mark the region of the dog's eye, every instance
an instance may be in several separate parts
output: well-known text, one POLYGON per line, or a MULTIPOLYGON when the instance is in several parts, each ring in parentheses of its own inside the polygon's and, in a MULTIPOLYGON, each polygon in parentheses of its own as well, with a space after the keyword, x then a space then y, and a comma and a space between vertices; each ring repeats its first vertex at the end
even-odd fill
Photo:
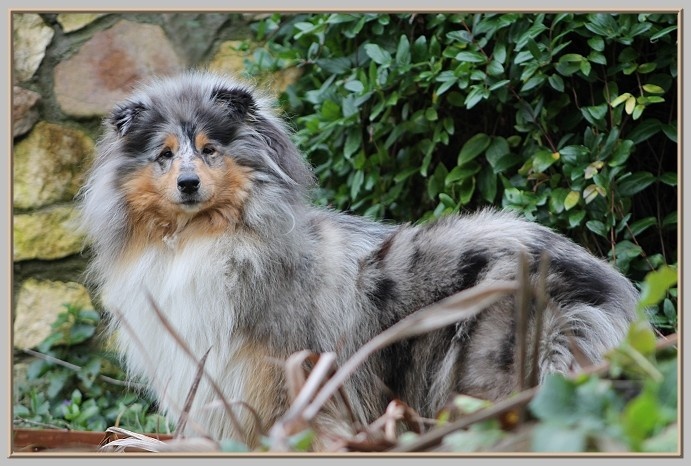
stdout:
POLYGON ((205 146, 202 150, 202 154, 205 155, 212 155, 217 152, 216 151, 214 147, 210 146, 205 146))
POLYGON ((170 149, 164 149, 159 155, 159 159, 168 159, 172 158, 174 154, 173 153, 170 149))

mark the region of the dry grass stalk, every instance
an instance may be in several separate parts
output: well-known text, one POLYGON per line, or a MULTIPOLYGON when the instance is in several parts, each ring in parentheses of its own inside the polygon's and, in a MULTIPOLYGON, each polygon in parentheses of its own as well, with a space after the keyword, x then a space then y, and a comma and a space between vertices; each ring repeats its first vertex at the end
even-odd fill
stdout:
POLYGON ((531 388, 538 385, 539 369, 539 361, 541 338, 538 337, 542 332, 544 312, 546 311, 548 298, 546 290, 547 277, 550 258, 547 252, 542 253, 538 267, 537 283, 535 289, 535 316, 534 327, 535 327, 532 352, 532 363, 530 367, 530 372, 528 378, 528 387, 531 388))
MULTIPOLYGON (((319 389, 333 372, 336 362, 336 355, 332 353, 322 353, 319 357, 310 374, 304 382, 301 388, 295 385, 291 388, 290 392, 297 393, 290 407, 284 416, 272 426, 269 432, 271 450, 289 451, 288 437, 297 433, 309 427, 309 421, 303 418, 301 414, 319 389)), ((291 375, 286 378, 294 384, 304 378, 304 375, 300 376, 294 375, 297 371, 302 372, 302 363, 314 353, 302 351, 292 355, 286 367, 290 369, 291 375), (295 364, 299 361, 299 365, 295 364)))
POLYGON ((190 409, 198 388, 203 372, 205 364, 211 348, 209 348, 201 359, 191 387, 186 398, 184 407, 176 425, 176 428, 174 438, 179 438, 182 434, 187 423, 190 409))
POLYGON ((527 329, 529 317, 529 309, 532 299, 532 288, 530 285, 529 268, 529 264, 526 252, 521 249, 519 257, 519 267, 517 275, 518 285, 515 301, 515 315, 514 319, 515 325, 515 358, 517 370, 517 383, 520 392, 524 389, 526 384, 526 360, 527 338, 527 329))
POLYGON ((161 441, 152 437, 141 434, 117 427, 111 427, 106 430, 106 433, 116 437, 121 435, 126 438, 117 438, 113 440, 106 439, 106 443, 100 447, 100 452, 150 452, 154 453, 169 452, 213 452, 219 450, 219 444, 213 441, 205 438, 181 438, 161 441))
POLYGON ((523 406, 529 402, 537 392, 538 387, 534 387, 523 391, 512 397, 500 401, 487 408, 476 411, 455 421, 432 430, 416 439, 410 443, 402 445, 398 445, 390 450, 392 452, 408 452, 423 451, 439 444, 447 434, 466 428, 475 423, 494 418, 508 411, 517 409, 523 406))

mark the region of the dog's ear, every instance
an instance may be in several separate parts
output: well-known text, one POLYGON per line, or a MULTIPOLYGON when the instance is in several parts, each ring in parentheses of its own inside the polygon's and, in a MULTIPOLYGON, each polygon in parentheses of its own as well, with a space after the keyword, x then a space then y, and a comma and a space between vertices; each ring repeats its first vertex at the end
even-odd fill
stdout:
POLYGON ((112 112, 108 120, 110 124, 114 127, 119 135, 122 136, 126 135, 136 122, 140 115, 147 108, 142 102, 127 102, 122 104, 118 104, 112 112))
POLYGON ((211 98, 215 102, 225 107, 229 115, 236 120, 243 120, 249 115, 254 112, 256 108, 256 104, 254 99, 248 91, 239 88, 229 89, 221 87, 217 87, 212 92, 211 98))

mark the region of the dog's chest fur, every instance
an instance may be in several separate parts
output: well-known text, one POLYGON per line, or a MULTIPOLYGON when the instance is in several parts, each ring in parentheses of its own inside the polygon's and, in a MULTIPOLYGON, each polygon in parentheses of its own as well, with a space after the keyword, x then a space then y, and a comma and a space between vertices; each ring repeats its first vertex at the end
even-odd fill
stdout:
MULTIPOLYGON (((250 342, 239 332, 235 331, 237 308, 231 291, 239 277, 229 269, 224 243, 217 239, 200 239, 182 247, 175 245, 150 247, 135 260, 120 265, 104 288, 103 299, 106 306, 120 314, 127 324, 118 326, 118 343, 125 356, 131 374, 144 375, 160 399, 159 404, 170 414, 171 420, 176 422, 199 367, 166 329, 154 310, 152 300, 196 359, 210 350, 204 369, 212 376, 228 400, 248 400, 247 392, 257 394, 258 386, 276 387, 277 371, 268 360, 267 350, 255 341, 250 342)), ((211 419, 224 416, 224 409, 209 383, 203 378, 192 406, 191 418, 211 419)), ((255 399, 258 404, 255 408, 268 417, 272 408, 255 399)), ((228 436, 231 432, 208 432, 215 436, 228 436)), ((219 420, 207 424, 213 426, 229 425, 219 420)), ((199 430, 199 434, 206 434, 207 430, 199 430)))

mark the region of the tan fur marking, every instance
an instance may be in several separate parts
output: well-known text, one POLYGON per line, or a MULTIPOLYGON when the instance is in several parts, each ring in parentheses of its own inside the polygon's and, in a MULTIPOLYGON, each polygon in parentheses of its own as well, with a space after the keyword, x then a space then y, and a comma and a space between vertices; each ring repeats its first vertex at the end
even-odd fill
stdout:
POLYGON ((195 170, 200 179, 206 201, 202 202, 196 212, 186 211, 178 202, 177 179, 180 171, 179 162, 175 161, 167 172, 161 175, 156 174, 153 166, 146 167, 124 182, 123 187, 128 207, 130 234, 127 256, 132 258, 147 244, 161 245, 164 238, 175 234, 178 244, 182 245, 196 237, 219 235, 235 229, 242 220, 243 205, 248 197, 252 171, 226 158, 222 166, 211 168, 200 159, 195 160, 195 170))
POLYGON ((206 134, 207 133, 201 132, 195 136, 195 148, 199 153, 210 141, 210 140, 206 134))
POLYGON ((177 152, 179 148, 179 143, 178 139, 175 135, 171 134, 170 134, 166 136, 164 143, 166 147, 170 149, 173 153, 177 153, 177 152))
MULTIPOLYGON (((252 369, 247 375, 245 382, 245 396, 244 401, 254 409, 263 423, 262 428, 268 430, 280 416, 287 407, 288 402, 285 386, 282 366, 277 358, 272 357, 267 347, 257 342, 253 342, 246 345, 236 354, 236 358, 252 369)), ((259 439, 260 432, 253 417, 247 417, 244 423, 252 443, 256 443, 259 439)))

